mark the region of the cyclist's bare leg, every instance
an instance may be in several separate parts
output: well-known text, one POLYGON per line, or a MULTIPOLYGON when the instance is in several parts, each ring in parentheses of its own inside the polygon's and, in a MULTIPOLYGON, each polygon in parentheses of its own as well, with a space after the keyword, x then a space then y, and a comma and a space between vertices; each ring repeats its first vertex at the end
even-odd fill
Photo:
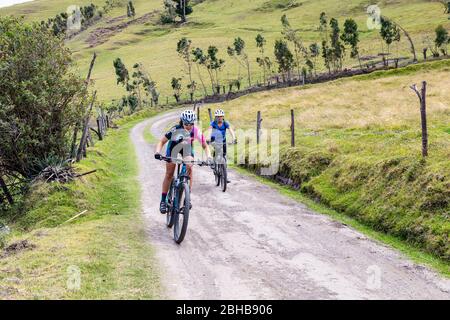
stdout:
POLYGON ((174 163, 166 163, 166 171, 162 187, 162 193, 167 194, 169 190, 172 179, 174 175, 175 167, 176 169, 176 164, 174 163))

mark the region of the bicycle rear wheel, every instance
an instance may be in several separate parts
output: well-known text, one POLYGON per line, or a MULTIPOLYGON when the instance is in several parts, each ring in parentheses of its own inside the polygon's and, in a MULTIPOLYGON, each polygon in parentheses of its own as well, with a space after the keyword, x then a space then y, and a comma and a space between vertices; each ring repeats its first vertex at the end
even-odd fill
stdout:
POLYGON ((166 226, 171 229, 174 223, 174 197, 174 193, 175 187, 174 189, 175 179, 172 179, 172 181, 169 189, 169 193, 167 194, 168 210, 166 214, 166 226))
POLYGON ((223 164, 221 164, 219 168, 220 176, 220 181, 221 187, 223 192, 225 192, 227 188, 227 170, 225 165, 223 164))
POLYGON ((178 194, 178 210, 175 210, 174 217, 174 239, 177 244, 179 244, 184 240, 186 233, 189 219, 190 207, 190 191, 188 183, 184 182, 180 187, 178 194))

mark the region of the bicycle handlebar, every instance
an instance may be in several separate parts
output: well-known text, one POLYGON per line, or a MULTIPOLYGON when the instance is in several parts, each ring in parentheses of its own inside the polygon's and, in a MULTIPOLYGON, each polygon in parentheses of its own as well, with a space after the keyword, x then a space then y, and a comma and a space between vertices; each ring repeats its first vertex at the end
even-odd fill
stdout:
POLYGON ((160 161, 165 161, 170 163, 183 164, 192 164, 202 166, 209 166, 208 162, 195 160, 191 161, 187 161, 182 159, 169 157, 161 156, 160 161))
MULTIPOLYGON (((237 145, 237 141, 232 141, 234 142, 228 142, 227 145, 237 145)), ((207 141, 208 146, 209 145, 213 145, 217 143, 214 141, 207 141)))

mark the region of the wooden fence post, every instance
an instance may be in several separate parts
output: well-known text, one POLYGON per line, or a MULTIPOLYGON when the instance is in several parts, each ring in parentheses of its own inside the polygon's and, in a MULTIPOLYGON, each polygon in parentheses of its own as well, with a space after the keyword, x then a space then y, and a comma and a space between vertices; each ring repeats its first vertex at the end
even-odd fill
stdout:
POLYGON ((13 204, 14 202, 13 198, 9 191, 5 182, 1 176, 0 177, 0 185, 2 189, 4 194, 5 194, 7 201, 8 199, 9 204, 13 204))
POLYGON ((416 84, 410 87, 417 95, 419 99, 420 103, 421 122, 422 132, 422 156, 424 157, 428 156, 428 140, 427 125, 426 104, 426 92, 427 82, 423 80, 422 85, 421 92, 418 91, 416 84))
POLYGON ((209 118, 211 123, 213 121, 212 117, 212 113, 210 108, 208 108, 209 118))
MULTIPOLYGON (((82 124, 82 120, 80 120, 75 126, 73 134, 72 142, 71 147, 71 158, 75 158, 77 154, 77 149, 76 144, 78 132, 82 124)), ((87 77, 85 81, 85 83, 86 89, 89 85, 89 84, 93 67, 97 56, 98 55, 94 52, 90 65, 90 66, 87 77)), ((84 98, 83 100, 82 104, 83 102, 84 104, 84 98)))
POLYGON ((295 110, 291 109, 291 141, 291 147, 295 147, 295 124, 294 111, 295 110))
POLYGON ((95 146, 95 144, 91 134, 90 130, 88 130, 88 140, 89 144, 88 147, 91 146, 95 146))
POLYGON ((100 141, 101 139, 101 135, 98 131, 91 127, 90 126, 90 131, 91 129, 94 133, 95 131, 95 133, 98 137, 100 141))
POLYGON ((197 105, 197 121, 200 121, 200 105, 197 105))
POLYGON ((99 140, 103 140, 103 134, 101 125, 100 121, 100 117, 99 119, 98 117, 96 121, 97 123, 98 132, 99 140))
POLYGON ((104 117, 102 116, 101 117, 102 130, 104 136, 105 135, 106 129, 106 122, 104 117))
POLYGON ((95 102, 97 91, 95 91, 93 96, 89 110, 84 120, 83 130, 77 154, 76 160, 78 163, 81 159, 83 155, 86 143, 89 126, 90 115, 94 104, 95 102))
POLYGON ((261 127, 261 123, 263 119, 261 119, 261 111, 258 111, 257 114, 257 130, 256 134, 257 138, 257 144, 261 143, 260 142, 260 135, 261 127))
POLYGON ((109 116, 107 114, 106 117, 107 128, 110 128, 109 116))

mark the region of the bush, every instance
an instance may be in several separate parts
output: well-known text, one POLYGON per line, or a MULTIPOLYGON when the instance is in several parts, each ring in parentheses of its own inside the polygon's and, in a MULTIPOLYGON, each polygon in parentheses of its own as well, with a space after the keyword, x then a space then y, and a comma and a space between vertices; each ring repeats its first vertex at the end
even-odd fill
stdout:
POLYGON ((163 24, 171 24, 175 22, 174 16, 167 12, 163 12, 160 17, 160 22, 163 24))
POLYGON ((54 36, 45 26, 34 24, 30 25, 17 18, 8 17, 0 19, 0 87, 0 172, 29 179, 37 175, 43 161, 50 158, 66 159, 70 152, 70 138, 73 127, 80 119, 83 113, 81 99, 87 95, 83 80, 71 70, 73 65, 70 51, 64 47, 63 40, 54 36))

